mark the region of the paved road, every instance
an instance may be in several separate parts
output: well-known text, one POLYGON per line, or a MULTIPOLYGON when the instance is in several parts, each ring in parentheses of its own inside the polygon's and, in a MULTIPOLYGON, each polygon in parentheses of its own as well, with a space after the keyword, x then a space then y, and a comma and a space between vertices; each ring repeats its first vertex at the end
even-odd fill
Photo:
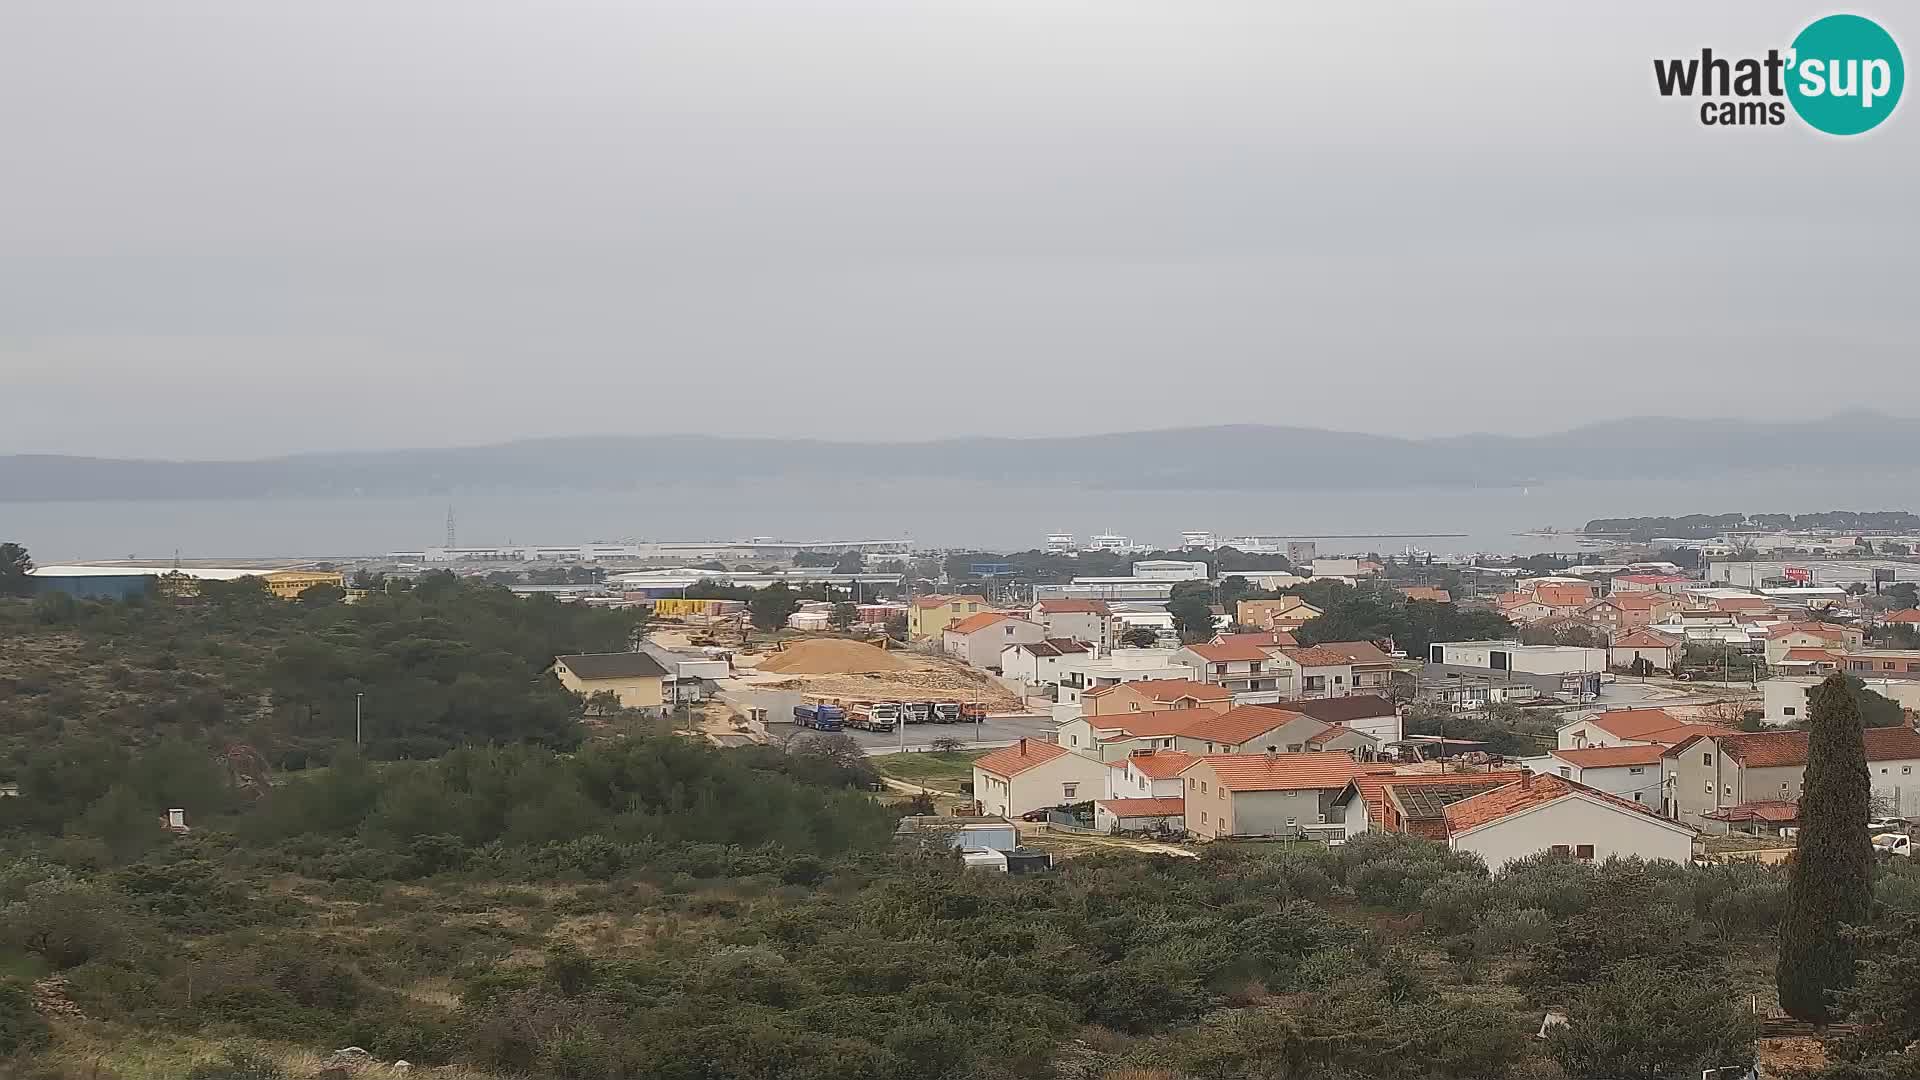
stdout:
MULTIPOLYGON (((1054 727, 1050 717, 1038 715, 1024 716, 994 716, 979 725, 965 724, 944 725, 934 724, 906 725, 892 733, 848 732, 868 754, 894 753, 903 746, 910 751, 926 751, 936 739, 953 738, 970 747, 986 747, 1012 744, 1022 738, 1048 738, 1054 727)), ((777 733, 782 729, 771 729, 777 733)))

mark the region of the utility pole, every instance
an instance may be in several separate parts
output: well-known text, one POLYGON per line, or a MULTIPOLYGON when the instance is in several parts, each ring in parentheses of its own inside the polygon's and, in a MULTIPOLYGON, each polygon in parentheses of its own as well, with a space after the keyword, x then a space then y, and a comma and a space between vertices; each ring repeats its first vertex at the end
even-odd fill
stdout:
POLYGON ((356 692, 356 747, 362 746, 362 717, 363 713, 362 706, 363 692, 356 692))

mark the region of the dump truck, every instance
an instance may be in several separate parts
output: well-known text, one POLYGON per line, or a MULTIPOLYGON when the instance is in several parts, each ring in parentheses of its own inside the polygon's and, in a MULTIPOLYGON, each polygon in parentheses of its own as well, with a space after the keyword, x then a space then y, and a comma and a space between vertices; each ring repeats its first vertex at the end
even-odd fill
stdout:
POLYGON ((892 732, 900 722, 901 708, 899 704, 890 702, 857 703, 851 710, 848 721, 849 726, 857 730, 880 732, 892 732))
POLYGON ((804 703, 794 707, 794 721, 797 726, 825 732, 840 732, 846 723, 846 713, 840 706, 826 703, 804 703))
POLYGON ((933 705, 929 702, 910 702, 903 705, 902 716, 903 721, 908 724, 922 724, 930 722, 933 717, 933 705))
POLYGON ((932 722, 940 724, 953 724, 963 722, 962 707, 960 703, 944 701, 932 703, 932 722))

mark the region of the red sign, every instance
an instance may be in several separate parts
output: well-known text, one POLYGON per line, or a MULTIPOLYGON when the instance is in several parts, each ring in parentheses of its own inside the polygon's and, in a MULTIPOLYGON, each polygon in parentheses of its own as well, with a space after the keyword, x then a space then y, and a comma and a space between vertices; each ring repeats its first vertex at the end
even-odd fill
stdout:
POLYGON ((1810 578, 1810 572, 1807 568, 1797 567, 1786 567, 1784 571, 1784 576, 1790 580, 1801 583, 1806 583, 1810 578))

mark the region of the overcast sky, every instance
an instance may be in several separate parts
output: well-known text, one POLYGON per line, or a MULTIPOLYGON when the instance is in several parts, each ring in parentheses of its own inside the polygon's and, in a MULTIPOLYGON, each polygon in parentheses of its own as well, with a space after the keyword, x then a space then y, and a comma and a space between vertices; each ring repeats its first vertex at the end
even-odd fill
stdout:
MULTIPOLYGON (((1624 415, 1795 417, 1861 406, 1920 415, 1915 192, 1920 190, 1920 102, 1909 101, 1876 133, 1843 141, 1787 127, 1705 128, 1694 105, 1655 94, 1652 57, 1783 49, 1823 4, 1300 4, 1261 0, 778 0, 97 2, 9 0, 0 19, 0 449, 147 456, 247 456, 299 450, 478 443, 531 435, 680 431, 896 437, 1079 433, 1227 422, 1287 423, 1381 432, 1546 431, 1624 415)), ((1850 9, 1879 19, 1917 58, 1920 12, 1884 1, 1850 9)))

